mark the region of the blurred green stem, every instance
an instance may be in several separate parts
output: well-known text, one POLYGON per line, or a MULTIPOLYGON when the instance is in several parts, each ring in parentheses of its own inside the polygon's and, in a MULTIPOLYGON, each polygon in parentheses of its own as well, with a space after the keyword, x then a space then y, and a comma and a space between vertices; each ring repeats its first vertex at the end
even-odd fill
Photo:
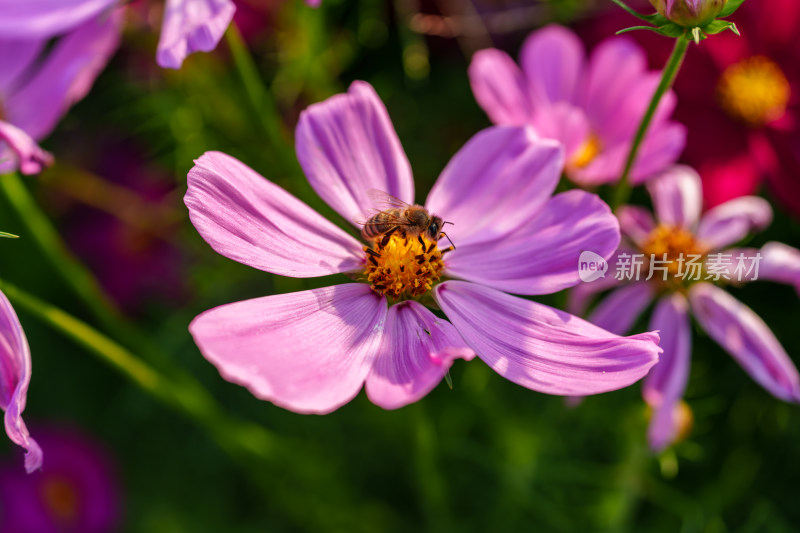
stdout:
POLYGON ((169 406, 193 419, 199 426, 209 431, 223 448, 237 455, 241 453, 266 457, 273 448, 273 436, 260 426, 230 419, 203 387, 193 381, 185 381, 167 377, 115 342, 85 323, 60 309, 33 296, 5 281, 0 280, 0 288, 15 306, 26 311, 44 323, 67 337, 113 367, 138 386, 169 406))
POLYGON ((621 177, 614 192, 612 205, 615 209, 628 201, 632 188, 630 181, 630 174, 635 163, 636 157, 652 120, 664 94, 671 88, 684 60, 690 40, 686 34, 675 39, 675 45, 668 61, 662 73, 661 80, 641 121, 635 136, 621 177))
POLYGON ((282 126, 281 117, 270 90, 266 87, 258 72, 257 66, 251 55, 238 29, 235 24, 231 24, 226 31, 225 37, 233 58, 236 68, 239 73, 247 95, 267 137, 268 145, 273 152, 285 171, 293 173, 298 166, 293 156, 286 155, 293 153, 292 147, 282 126))

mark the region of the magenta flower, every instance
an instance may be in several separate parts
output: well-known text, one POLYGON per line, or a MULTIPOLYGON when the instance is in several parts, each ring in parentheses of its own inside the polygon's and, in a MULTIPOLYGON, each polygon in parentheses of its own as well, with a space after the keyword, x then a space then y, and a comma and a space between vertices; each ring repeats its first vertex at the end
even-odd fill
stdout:
MULTIPOLYGON (((552 196, 563 167, 563 151, 557 143, 538 139, 529 128, 498 127, 478 133, 452 158, 429 195, 424 207, 455 224, 446 231, 458 248, 448 254, 427 236, 406 239, 396 231, 384 244, 379 237, 369 248, 294 197, 232 157, 214 151, 204 154, 189 173, 186 201, 194 226, 215 251, 232 259, 273 274, 303 278, 345 273, 357 282, 289 294, 275 295, 224 305, 200 314, 189 327, 204 356, 230 381, 246 386, 255 396, 300 413, 328 413, 350 401, 364 385, 371 402, 390 410, 421 399, 443 378, 455 358, 471 359, 476 354, 501 375, 522 386, 550 394, 592 394, 622 388, 641 378, 657 360, 657 336, 653 332, 624 339, 568 314, 500 291, 544 295, 578 283, 577 258, 584 249, 608 256, 618 247, 618 223, 599 197, 579 190, 552 196), (435 302, 448 320, 442 319, 422 304, 435 302)), ((313 189, 334 209, 355 226, 375 206, 367 191, 376 188, 411 204, 415 200, 411 169, 382 102, 369 84, 355 81, 348 92, 312 106, 302 114, 296 132, 296 153, 313 189)))
POLYGON ((25 468, 29 473, 39 469, 42 463, 42 452, 38 444, 32 439, 22 418, 22 413, 25 409, 27 392, 31 376, 31 359, 30 350, 24 332, 15 312, 5 295, 0 291, 0 406, 5 413, 4 420, 6 433, 12 441, 26 449, 25 468))
POLYGON ((750 374, 753 379, 776 397, 786 401, 800 402, 800 375, 783 348, 765 323, 748 307, 723 290, 719 285, 764 279, 786 283, 800 288, 800 251, 779 243, 769 243, 760 250, 727 248, 770 223, 772 214, 769 204, 761 198, 749 196, 737 198, 712 208, 701 217, 702 192, 700 176, 689 167, 675 167, 648 183, 657 221, 643 208, 627 206, 619 210, 620 223, 627 240, 613 262, 617 273, 603 281, 584 284, 571 291, 571 309, 577 313, 585 306, 590 296, 611 286, 618 286, 591 312, 590 321, 615 333, 625 334, 651 302, 657 302, 648 327, 660 331, 664 353, 645 380, 643 396, 654 411, 649 430, 651 448, 660 449, 674 441, 678 429, 676 408, 682 398, 689 374, 691 347, 690 311, 702 328, 750 374), (633 268, 637 251, 644 257, 639 267, 633 268))
POLYGON ((162 24, 162 28, 157 51, 157 62, 161 67, 179 69, 188 54, 198 51, 210 51, 215 49, 232 19, 236 8, 231 0, 167 0, 162 24))
MULTIPOLYGON (((566 175, 579 185, 590 186, 617 181, 621 175, 635 132, 659 81, 660 73, 648 71, 645 54, 635 43, 625 38, 609 38, 597 46, 588 61, 579 38, 568 29, 558 26, 549 26, 531 34, 522 47, 519 68, 505 52, 495 49, 482 50, 476 53, 469 68, 469 74, 475 98, 496 125, 532 125, 541 137, 559 140, 566 148, 566 175)), ((674 163, 684 147, 685 128, 668 119, 675 105, 675 96, 670 93, 662 101, 639 153, 632 175, 633 183, 640 183, 674 163)))
POLYGON ((119 520, 121 512, 120 492, 114 469, 106 451, 96 442, 76 431, 52 428, 36 430, 40 440, 47 450, 47 460, 42 470, 30 475, 25 475, 16 468, 4 468, 0 470, 0 531, 11 533, 55 533, 70 532, 93 533, 109 533, 119 530, 119 520))
POLYGON ((25 174, 35 174, 52 162, 52 157, 34 142, 48 135, 72 104, 84 97, 118 45, 121 20, 120 13, 89 20, 58 39, 52 47, 48 48, 49 39, 19 40, 0 39, 0 174, 18 169, 25 174))

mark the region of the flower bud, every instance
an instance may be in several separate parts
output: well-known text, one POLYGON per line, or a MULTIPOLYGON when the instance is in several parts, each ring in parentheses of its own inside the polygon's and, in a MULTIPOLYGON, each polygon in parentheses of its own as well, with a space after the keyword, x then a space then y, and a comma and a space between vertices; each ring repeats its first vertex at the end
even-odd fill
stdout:
POLYGON ((651 3, 661 15, 665 17, 674 23, 684 27, 690 28, 702 26, 712 21, 724 8, 728 0, 650 0, 651 3))

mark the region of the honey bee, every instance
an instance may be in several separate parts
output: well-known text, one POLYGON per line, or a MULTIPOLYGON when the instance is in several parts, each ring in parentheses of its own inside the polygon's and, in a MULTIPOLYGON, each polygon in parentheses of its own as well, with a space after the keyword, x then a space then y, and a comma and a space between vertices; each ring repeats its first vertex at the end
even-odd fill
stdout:
MULTIPOLYGON (((384 248, 392 235, 396 234, 402 237, 418 238, 424 236, 435 243, 443 236, 450 238, 442 231, 442 227, 450 222, 445 222, 439 215, 433 215, 423 206, 409 204, 387 193, 373 189, 367 193, 376 205, 385 208, 369 216, 367 220, 362 223, 361 236, 368 241, 372 241, 382 237, 379 247, 384 248)), ((452 250, 455 248, 450 240, 452 250)))

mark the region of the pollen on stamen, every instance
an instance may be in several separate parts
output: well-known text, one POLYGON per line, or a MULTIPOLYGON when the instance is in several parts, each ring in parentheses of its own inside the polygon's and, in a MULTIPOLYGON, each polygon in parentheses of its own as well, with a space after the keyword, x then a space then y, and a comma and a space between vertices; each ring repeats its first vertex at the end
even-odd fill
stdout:
POLYGON ((382 245, 382 238, 377 239, 373 247, 364 247, 367 258, 365 274, 373 290, 379 294, 398 300, 415 298, 423 295, 430 291, 434 283, 439 280, 444 266, 442 255, 435 242, 423 237, 404 237, 396 234, 391 236, 386 244, 382 245))
MULTIPOLYGON (((673 289, 679 289, 685 285, 684 281, 690 280, 692 274, 686 271, 694 266, 689 268, 690 261, 695 260, 697 267, 702 271, 707 249, 698 242, 693 234, 684 228, 663 224, 656 227, 647 238, 641 248, 647 260, 653 258, 661 262, 666 258, 667 263, 660 263, 660 266, 666 268, 668 274, 667 285, 673 289)), ((658 283, 663 283, 663 277, 656 276, 652 278, 658 283)))
POLYGON ((722 107, 729 115, 750 125, 757 127, 783 117, 791 97, 791 88, 789 82, 780 67, 767 57, 754 56, 728 67, 722 75, 717 87, 717 96, 722 107))

